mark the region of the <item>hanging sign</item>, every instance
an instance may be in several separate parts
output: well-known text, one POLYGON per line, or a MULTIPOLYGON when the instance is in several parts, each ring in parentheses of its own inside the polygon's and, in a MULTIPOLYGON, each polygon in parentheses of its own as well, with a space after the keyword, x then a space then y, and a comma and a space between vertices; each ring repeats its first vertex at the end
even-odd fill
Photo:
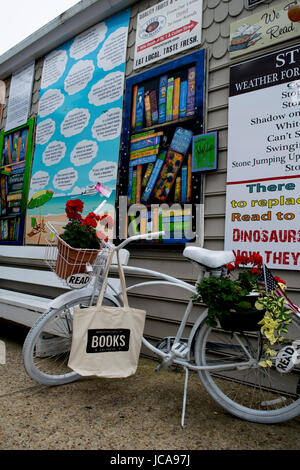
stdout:
POLYGON ((257 50, 263 48, 276 45, 281 42, 295 38, 300 35, 300 23, 291 21, 288 17, 288 11, 292 4, 300 4, 300 0, 285 0, 284 2, 276 5, 271 3, 268 9, 264 10, 235 22, 230 24, 230 58, 234 58, 257 50))
POLYGON ((27 123, 30 109, 34 70, 34 61, 28 65, 15 73, 12 76, 9 95, 7 117, 5 131, 6 132, 23 125, 27 123))
POLYGON ((238 254, 245 252, 260 252, 268 266, 276 268, 299 270, 300 266, 300 92, 300 46, 296 46, 231 67, 230 78, 228 157, 225 240, 226 249, 232 249, 238 254))
POLYGON ((134 63, 134 70, 142 67, 195 46, 201 44, 202 14, 202 0, 165 0, 138 14, 136 36, 134 63))

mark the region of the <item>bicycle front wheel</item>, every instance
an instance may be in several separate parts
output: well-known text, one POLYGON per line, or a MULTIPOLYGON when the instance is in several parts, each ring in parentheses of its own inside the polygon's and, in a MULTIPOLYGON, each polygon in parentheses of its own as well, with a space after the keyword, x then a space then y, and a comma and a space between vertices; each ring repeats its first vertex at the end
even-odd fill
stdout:
MULTIPOLYGON (((278 362, 279 352, 284 353, 283 349, 289 345, 295 345, 295 341, 300 339, 300 320, 294 316, 284 343, 271 347, 277 351, 277 356, 272 361, 272 367, 263 368, 258 364, 263 358, 263 345, 260 333, 232 332, 212 328, 203 323, 195 343, 195 361, 198 366, 206 366, 235 364, 230 370, 217 371, 209 370, 202 370, 198 372, 201 380, 210 395, 225 409, 232 414, 242 419, 254 422, 269 424, 282 422, 300 415, 300 368, 299 359, 293 357, 293 365, 287 373, 282 373, 278 362), (250 357, 253 361, 252 365, 245 366, 250 357)), ((283 359, 291 362, 291 358, 283 359)))
MULTIPOLYGON (((51 309, 43 314, 34 324, 30 330, 25 340, 23 347, 23 361, 26 372, 32 379, 40 383, 49 386, 66 384, 77 380, 81 377, 68 367, 69 358, 72 339, 73 323, 73 315, 75 307, 80 307, 88 306, 90 301, 90 297, 74 300, 64 305, 57 309, 51 309)), ((105 305, 114 305, 106 299, 105 299, 105 305)))

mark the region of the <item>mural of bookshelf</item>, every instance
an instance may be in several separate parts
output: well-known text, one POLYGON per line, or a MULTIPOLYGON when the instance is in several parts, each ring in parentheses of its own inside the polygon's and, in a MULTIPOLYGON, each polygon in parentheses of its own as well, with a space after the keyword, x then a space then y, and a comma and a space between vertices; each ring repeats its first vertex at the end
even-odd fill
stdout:
POLYGON ((204 120, 205 72, 206 50, 199 51, 162 65, 128 79, 126 84, 124 123, 119 180, 119 195, 127 196, 128 209, 127 226, 129 235, 151 231, 165 230, 167 237, 160 241, 164 243, 185 243, 191 240, 190 234, 196 229, 193 206, 201 201, 201 179, 199 173, 192 171, 192 136, 203 133, 204 120))
POLYGON ((6 133, 0 132, 0 244, 19 245, 23 245, 23 240, 25 217, 30 175, 32 152, 32 139, 34 120, 33 118, 28 120, 27 124, 6 133))

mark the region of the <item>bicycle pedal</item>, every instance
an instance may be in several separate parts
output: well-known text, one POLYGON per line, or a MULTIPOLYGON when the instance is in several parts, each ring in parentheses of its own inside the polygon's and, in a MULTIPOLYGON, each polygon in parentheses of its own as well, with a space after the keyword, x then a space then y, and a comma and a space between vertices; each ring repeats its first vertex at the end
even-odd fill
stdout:
POLYGON ((185 344, 179 343, 175 343, 172 347, 171 351, 177 356, 181 357, 182 358, 186 357, 189 351, 189 347, 185 344))

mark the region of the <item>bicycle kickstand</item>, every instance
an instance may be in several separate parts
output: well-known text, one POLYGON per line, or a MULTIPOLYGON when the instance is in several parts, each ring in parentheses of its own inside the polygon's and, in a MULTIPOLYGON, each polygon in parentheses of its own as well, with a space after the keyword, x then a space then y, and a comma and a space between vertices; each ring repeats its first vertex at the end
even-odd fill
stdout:
POLYGON ((184 428, 184 422, 186 406, 186 401, 188 385, 189 371, 190 370, 186 367, 184 367, 185 371, 185 379, 184 390, 183 401, 182 410, 181 423, 181 427, 184 428))

